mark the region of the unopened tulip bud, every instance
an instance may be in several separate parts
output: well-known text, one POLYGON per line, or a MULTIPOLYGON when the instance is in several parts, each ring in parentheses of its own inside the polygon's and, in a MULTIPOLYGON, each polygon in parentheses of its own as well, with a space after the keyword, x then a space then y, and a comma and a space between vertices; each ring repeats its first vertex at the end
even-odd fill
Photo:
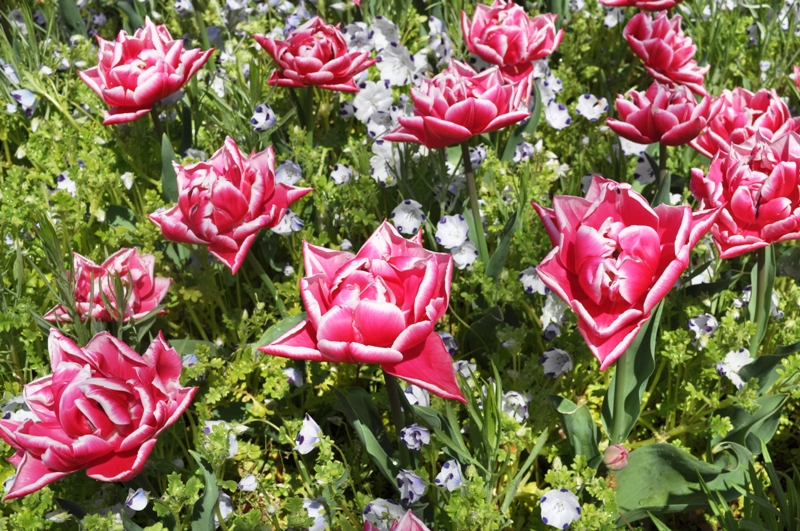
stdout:
POLYGON ((603 460, 608 469, 614 471, 618 471, 624 469, 628 463, 629 452, 623 445, 617 444, 608 447, 605 451, 603 460))

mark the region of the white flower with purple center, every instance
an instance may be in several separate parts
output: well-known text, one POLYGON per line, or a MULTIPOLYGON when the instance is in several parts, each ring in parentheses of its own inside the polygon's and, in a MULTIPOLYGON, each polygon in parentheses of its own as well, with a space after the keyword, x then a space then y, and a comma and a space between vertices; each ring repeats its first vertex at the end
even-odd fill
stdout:
POLYGON ((410 405, 414 405, 424 407, 430 407, 430 395, 428 391, 415 385, 411 384, 404 391, 406 398, 410 405))
POLYGON ((392 105, 394 101, 392 92, 388 81, 384 80, 379 82, 365 81, 359 85, 359 91, 355 96, 352 102, 355 108, 355 117, 360 121, 365 123, 372 114, 378 111, 387 111, 392 105))
POLYGON ((283 368, 283 372, 288 380, 289 384, 295 387, 299 387, 303 386, 304 382, 303 376, 301 372, 297 369, 293 367, 283 368))
POLYGON ((325 506, 319 501, 314 499, 304 498, 303 504, 303 508, 307 511, 308 517, 314 519, 314 523, 311 527, 306 529, 305 531, 324 531, 327 529, 327 525, 325 517, 325 506))
POLYGON ((701 350, 706 347, 707 343, 719 326, 717 319, 713 315, 706 313, 690 318, 688 322, 689 329, 696 335, 692 340, 692 342, 697 348, 701 350))
POLYGON ((479 168, 486 159, 488 155, 487 147, 483 144, 481 144, 473 148, 469 148, 469 153, 471 166, 473 170, 479 168))
POLYGON ((304 221, 295 213, 290 210, 292 209, 287 209, 286 212, 280 222, 274 227, 270 229, 279 235, 286 236, 299 231, 304 227, 304 221))
POLYGON ((296 444, 294 450, 302 454, 307 454, 311 452, 321 440, 322 433, 320 427, 308 413, 306 412, 301 429, 295 440, 296 444))
POLYGON ((348 50, 352 52, 371 52, 374 48, 374 43, 372 37, 372 33, 365 22, 354 22, 346 25, 342 30, 342 34, 346 37, 348 50))
POLYGON ((430 49, 437 60, 437 66, 442 67, 450 64, 452 58, 453 44, 446 30, 444 23, 440 19, 431 16, 429 19, 429 32, 428 36, 430 49))
POLYGON ((469 227, 463 215, 449 215, 444 217, 437 223, 437 230, 435 234, 435 239, 437 243, 447 249, 453 249, 461 245, 467 241, 469 234, 469 227))
POLYGON ((579 12, 583 10, 585 6, 585 4, 584 0, 570 0, 569 5, 570 10, 574 12, 579 12))
POLYGON ((595 121, 608 110, 608 103, 606 98, 598 98, 591 94, 583 94, 579 99, 575 111, 579 114, 590 121, 595 121))
POLYGON ((275 184, 279 184, 282 183, 291 186, 295 185, 302 177, 302 167, 294 161, 286 160, 279 165, 275 172, 275 184))
POLYGON ((421 75, 428 67, 427 57, 424 49, 413 55, 407 47, 397 42, 391 42, 378 55, 376 65, 380 73, 381 79, 389 82, 390 86, 405 86, 421 79, 421 75))
POLYGON ((523 161, 531 157, 536 153, 536 149, 534 145, 527 142, 521 142, 516 145, 513 160, 513 162, 518 163, 523 161))
POLYGON ((559 297, 550 292, 546 296, 541 319, 543 328, 552 323, 558 325, 560 325, 564 318, 564 314, 568 307, 559 297))
POLYGON ((426 486, 422 478, 410 470, 401 469, 396 477, 397 485, 400 491, 401 499, 401 503, 406 506, 416 503, 426 492, 426 486))
POLYGON ((565 373, 573 368, 573 363, 569 353, 561 349, 555 348, 546 349, 540 358, 540 362, 544 369, 545 376, 552 378, 556 378, 565 373))
POLYGON ((76 185, 74 181, 69 177, 69 171, 65 171, 58 175, 56 179, 57 183, 56 185, 56 189, 66 191, 70 196, 75 197, 76 193, 76 185))
POLYGON ((391 212, 390 219, 400 233, 407 234, 417 234, 421 225, 426 219, 426 215, 421 211, 422 205, 418 202, 410 199, 406 199, 391 212))
POLYGON ((396 185, 396 175, 395 170, 399 164, 399 153, 394 143, 381 140, 377 140, 372 145, 372 150, 374 154, 370 159, 370 176, 382 187, 391 187, 396 185))
POLYGON ((576 521, 580 518, 582 511, 578 498, 571 492, 567 489, 564 488, 556 490, 551 490, 547 492, 541 497, 540 502, 541 514, 543 523, 563 530, 567 529, 572 522, 576 521))
POLYGON ((463 377, 469 381, 475 373, 477 367, 475 363, 472 363, 466 360, 460 360, 453 363, 454 370, 459 373, 463 377))
POLYGON ((625 17, 624 11, 622 8, 612 7, 604 7, 604 26, 608 28, 612 28, 625 21, 625 17))
POLYGON ((441 488, 445 488, 451 492, 460 487, 463 483, 461 466, 457 460, 449 460, 443 464, 440 472, 434 480, 434 484, 441 488))
POLYGON ((621 137, 618 137, 620 144, 621 149, 626 156, 643 156, 648 145, 636 143, 621 137))
POLYGON ((252 492, 256 490, 258 483, 257 479, 253 474, 248 474, 240 480, 237 486, 238 491, 248 492, 252 492))
POLYGON ((10 92, 11 96, 15 99, 22 109, 26 116, 26 117, 31 118, 38 104, 38 101, 35 94, 29 90, 25 89, 18 89, 10 92))
POLYGON ((362 514, 364 523, 369 523, 379 531, 389 531, 394 521, 398 521, 403 517, 406 512, 400 504, 392 500, 378 498, 372 501, 365 506, 362 514))
POLYGON ((544 79, 549 73, 549 61, 547 56, 539 60, 533 61, 533 76, 534 80, 544 79))
POLYGON ((749 350, 742 348, 737 351, 732 351, 727 354, 722 362, 717 363, 716 369, 719 376, 725 376, 730 379, 737 389, 742 389, 744 385, 744 381, 740 377, 739 372, 743 367, 755 361, 750 355, 749 350))
POLYGON ((415 423, 400 430, 400 438, 402 441, 410 450, 415 451, 419 450, 422 446, 430 443, 430 434, 429 430, 415 423))
POLYGON ((565 105, 559 103, 553 99, 548 104, 544 112, 547 123, 556 130, 561 130, 569 126, 572 122, 567 109, 565 105))
POLYGON ((191 0, 176 0, 174 3, 174 8, 178 15, 182 17, 190 15, 194 12, 194 8, 191 0))
POLYGON ((141 488, 135 490, 129 489, 128 495, 125 502, 125 506, 132 510, 137 512, 143 510, 147 505, 149 500, 146 492, 141 488))
POLYGON ((97 26, 104 26, 107 22, 107 18, 105 14, 101 12, 92 14, 91 21, 92 25, 97 26))
POLYGON ((381 15, 377 15, 374 19, 371 28, 371 37, 373 41, 375 50, 380 51, 390 45, 391 42, 400 42, 400 34, 398 26, 387 18, 381 15))
POLYGON ((633 176, 636 181, 643 185, 651 183, 657 179, 650 163, 645 156, 642 155, 637 158, 636 167, 633 176))
POLYGON ((190 353, 192 354, 184 355, 182 358, 182 366, 185 367, 191 367, 198 364, 198 359, 195 353, 190 353))
POLYGON ((20 81, 18 76, 14 68, 10 63, 6 63, 0 58, 0 66, 2 66, 2 70, 4 74, 13 85, 19 85, 20 81))
POLYGON ((354 175, 354 171, 350 165, 346 164, 335 164, 331 173, 331 178, 336 185, 342 185, 348 183, 354 175))
POLYGON ((545 76, 538 80, 536 82, 540 92, 542 102, 548 104, 556 98, 556 94, 563 91, 563 82, 555 76, 553 72, 548 70, 545 76))
MULTIPOLYGON (((783 319, 785 315, 783 311, 780 310, 779 305, 779 296, 777 292, 773 290, 772 295, 772 304, 770 312, 770 317, 779 320, 783 319)), ((752 287, 749 285, 743 288, 743 294, 741 299, 741 303, 736 306, 741 307, 742 303, 746 304, 750 302, 752 287)), ((733 304, 737 304, 737 299, 735 299, 733 304)))
POLYGON ((347 119, 351 118, 355 116, 356 109, 351 100, 347 100, 340 102, 338 112, 340 116, 347 119))
POLYGON ((450 250, 452 256, 457 269, 462 270, 472 265, 477 259, 479 255, 477 247, 470 241, 466 241, 461 245, 450 250))
POLYGON ((538 293, 542 295, 547 294, 548 289, 541 280, 537 271, 536 266, 530 266, 519 273, 518 278, 523 285, 525 292, 529 294, 538 293))
POLYGON ((439 332, 438 334, 441 338, 445 346, 445 348, 451 356, 454 356, 458 349, 458 344, 454 337, 450 333, 444 332, 439 332))
POLYGON ((396 127, 398 123, 392 112, 388 111, 377 111, 370 115, 366 122, 367 134, 372 138, 377 138, 396 127))
POLYGON ((502 411, 521 424, 523 422, 528 418, 528 404, 530 400, 530 396, 514 391, 508 391, 502 398, 502 411))
POLYGON ((275 126, 277 119, 276 115, 269 104, 265 103, 261 103, 255 107, 254 113, 251 118, 250 122, 256 132, 264 132, 275 126))

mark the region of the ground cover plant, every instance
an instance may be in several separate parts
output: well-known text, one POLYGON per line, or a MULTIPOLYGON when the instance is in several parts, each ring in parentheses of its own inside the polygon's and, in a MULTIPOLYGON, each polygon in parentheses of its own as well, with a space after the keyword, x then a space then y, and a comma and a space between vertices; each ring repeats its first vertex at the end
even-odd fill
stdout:
POLYGON ((3 4, 0 22, 0 142, 0 348, 2 529, 403 531, 573 529, 796 529, 800 518, 797 429, 800 368, 800 119, 798 113, 800 6, 791 1, 557 0, 511 3, 268 0, 12 0, 3 4))

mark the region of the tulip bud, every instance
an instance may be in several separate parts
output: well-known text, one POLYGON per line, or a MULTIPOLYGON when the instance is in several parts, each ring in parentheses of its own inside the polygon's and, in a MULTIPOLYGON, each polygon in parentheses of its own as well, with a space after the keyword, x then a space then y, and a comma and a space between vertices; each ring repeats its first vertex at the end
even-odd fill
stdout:
POLYGON ((623 445, 617 444, 608 447, 605 451, 603 461, 609 470, 618 471, 624 469, 628 463, 629 452, 623 445))

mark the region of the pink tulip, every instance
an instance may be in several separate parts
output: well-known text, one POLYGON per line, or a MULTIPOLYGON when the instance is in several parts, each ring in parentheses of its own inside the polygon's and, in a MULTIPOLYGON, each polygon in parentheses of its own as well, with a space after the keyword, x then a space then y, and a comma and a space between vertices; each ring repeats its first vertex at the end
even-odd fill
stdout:
MULTIPOLYGON (((120 310, 115 285, 117 276, 124 287, 125 298, 122 313, 124 321, 141 319, 159 306, 166 295, 172 279, 154 276, 155 256, 148 254, 139 255, 138 250, 134 248, 123 248, 109 257, 99 266, 89 259, 73 252, 73 261, 76 309, 82 320, 91 319, 103 321, 118 321, 120 310)), ((67 322, 71 320, 66 308, 59 304, 43 316, 48 322, 67 322)), ((165 309, 159 315, 166 313, 165 309)))
POLYGON ((406 514, 398 521, 394 521, 389 531, 431 531, 411 510, 408 510, 406 514))
POLYGON ((277 64, 278 69, 273 72, 268 83, 286 87, 302 87, 317 86, 324 89, 347 92, 358 92, 359 90, 354 81, 354 77, 375 63, 377 59, 370 59, 368 52, 349 52, 345 38, 337 26, 327 24, 318 17, 314 17, 300 26, 289 34, 286 41, 277 40, 264 35, 254 35, 255 39, 277 64))
POLYGON ((655 307, 666 295, 689 264, 691 250, 713 224, 717 214, 716 210, 692 213, 691 207, 660 205, 652 209, 640 194, 632 190, 630 184, 616 182, 595 175, 586 197, 554 196, 552 210, 533 203, 555 247, 537 268, 540 280, 570 306, 578 318, 578 329, 604 371, 626 350, 655 307))
POLYGON ((530 75, 517 83, 506 81, 497 67, 490 68, 479 74, 466 64, 453 60, 449 67, 431 79, 424 79, 419 89, 411 88, 415 117, 398 117, 401 126, 382 138, 396 142, 410 142, 423 144, 430 149, 440 148, 460 143, 476 135, 492 132, 520 121, 528 117, 527 102, 530 91, 530 75))
POLYGON ((671 19, 667 18, 667 11, 663 11, 653 20, 649 14, 641 12, 632 17, 623 30, 623 34, 634 53, 644 61, 646 70, 657 81, 671 85, 684 85, 697 94, 705 96, 704 77, 711 66, 699 67, 693 58, 696 50, 692 40, 684 34, 681 28, 681 16, 677 15, 671 19))
POLYGON ((158 210, 148 217, 159 226, 167 240, 203 245, 235 274, 243 262, 259 230, 276 226, 292 203, 312 190, 294 187, 283 183, 275 183, 275 161, 271 146, 262 152, 245 157, 232 138, 227 137, 223 146, 207 161, 184 166, 174 163, 179 191, 178 204, 168 210, 158 210))
POLYGON ((794 81, 795 85, 798 90, 800 90, 800 66, 794 65, 793 69, 794 81))
POLYGON ((105 112, 104 125, 123 123, 139 119, 150 111, 154 104, 181 89, 205 63, 213 52, 214 48, 204 51, 197 49, 185 51, 183 39, 173 40, 165 25, 155 25, 147 16, 144 28, 137 29, 132 37, 122 30, 113 43, 96 36, 100 47, 97 66, 78 73, 82 80, 112 108, 105 112))
POLYGON ((647 11, 651 12, 658 11, 665 11, 677 5, 682 0, 600 0, 600 3, 606 6, 622 8, 625 7, 634 7, 643 11, 647 11))
POLYGON ((469 50, 473 54, 492 64, 498 65, 505 76, 515 81, 528 76, 532 70, 532 61, 541 59, 552 54, 559 45, 563 37, 563 30, 556 30, 555 23, 557 15, 548 14, 529 17, 521 6, 504 0, 495 0, 491 6, 477 3, 472 21, 462 10, 462 31, 469 50))
POLYGON ((644 94, 633 90, 628 93, 630 102, 621 95, 617 96, 616 104, 619 120, 607 118, 607 125, 620 136, 630 141, 642 144, 649 144, 657 142, 670 146, 677 146, 687 144, 699 134, 713 115, 709 98, 705 97, 698 105, 693 94, 685 87, 681 86, 671 89, 655 81, 644 94))
POLYGON ((444 398, 464 401, 456 380, 452 360, 434 326, 445 312, 449 301, 453 262, 450 254, 427 251, 421 244, 421 233, 409 240, 402 237, 390 223, 384 222, 356 254, 304 244, 305 277, 300 280, 300 292, 309 317, 260 351, 273 355, 314 361, 380 364, 384 371, 416 385, 444 398))
POLYGON ((699 169, 693 169, 689 188, 703 208, 720 209, 719 217, 710 231, 722 259, 729 259, 777 242, 800 239, 800 135, 792 131, 771 140, 758 131, 742 144, 734 144, 728 153, 719 151, 712 161, 707 176, 699 169))
POLYGON ((737 86, 733 91, 725 89, 721 95, 713 99, 712 106, 716 110, 714 118, 709 121, 705 130, 689 145, 700 153, 712 159, 718 151, 728 151, 731 144, 740 144, 758 131, 767 139, 776 138, 786 132, 800 130, 800 118, 792 118, 787 106, 774 90, 762 89, 754 93, 737 86))
POLYGON ((16 478, 3 500, 24 496, 85 467, 88 476, 99 481, 112 482, 129 481, 142 470, 159 434, 176 421, 189 405, 197 389, 180 387, 181 359, 167 344, 160 333, 143 356, 107 332, 98 333, 83 349, 56 330, 52 328, 48 344, 52 374, 38 379, 26 385, 23 392, 24 400, 39 420, 0 420, 0 437, 17 451, 9 460, 17 469, 16 478))
POLYGON ((604 452, 603 462, 609 470, 616 471, 624 469, 628 465, 629 451, 621 444, 609 445, 604 452))

